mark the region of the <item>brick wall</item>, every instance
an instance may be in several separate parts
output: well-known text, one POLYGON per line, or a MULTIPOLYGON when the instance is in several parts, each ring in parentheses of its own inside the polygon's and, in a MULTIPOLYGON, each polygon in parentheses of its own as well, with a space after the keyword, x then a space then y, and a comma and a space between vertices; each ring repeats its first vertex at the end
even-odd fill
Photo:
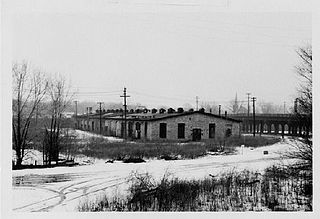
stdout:
MULTIPOLYGON (((240 136, 240 123, 234 122, 220 118, 213 117, 208 115, 200 114, 195 113, 195 114, 186 115, 182 115, 177 117, 169 118, 153 121, 128 121, 127 126, 128 129, 128 123, 131 122, 133 126, 132 129, 133 138, 137 138, 136 125, 138 123, 140 123, 140 133, 141 139, 156 140, 162 139, 159 137, 160 131, 160 123, 167 123, 167 130, 166 139, 175 140, 192 140, 192 135, 193 129, 201 129, 201 139, 209 139, 209 124, 215 124, 215 138, 225 138, 226 128, 231 128, 233 136, 240 136), (185 123, 185 139, 178 139, 178 123, 185 123), (145 132, 145 125, 147 122, 147 132, 145 132)), ((114 136, 121 137, 121 120, 113 120, 103 119, 102 126, 104 135, 109 135, 114 136), (108 127, 106 132, 105 129, 106 125, 108 127)), ((94 132, 99 132, 99 125, 100 127, 99 119, 89 119, 90 130, 88 130, 87 122, 87 118, 81 118, 79 122, 83 125, 83 129, 85 129, 84 126, 86 123, 86 130, 91 131, 92 133, 92 121, 94 121, 95 130, 94 132)))
POLYGON ((227 120, 219 118, 212 117, 207 115, 197 114, 190 114, 192 115, 187 115, 155 121, 150 121, 148 125, 148 134, 147 138, 151 140, 155 140, 160 139, 159 134, 160 123, 167 123, 167 139, 178 140, 178 123, 185 123, 185 140, 192 140, 192 133, 193 129, 197 128, 201 129, 201 139, 209 139, 209 124, 214 123, 216 128, 215 129, 215 138, 224 138, 226 130, 229 126, 232 130, 232 136, 239 136, 240 132, 240 123, 234 122, 227 120))

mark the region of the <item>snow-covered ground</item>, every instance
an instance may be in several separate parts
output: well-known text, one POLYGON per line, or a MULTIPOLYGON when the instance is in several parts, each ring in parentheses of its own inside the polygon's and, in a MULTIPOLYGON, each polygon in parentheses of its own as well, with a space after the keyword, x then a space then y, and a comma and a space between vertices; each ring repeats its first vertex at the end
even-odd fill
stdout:
POLYGON ((61 167, 41 169, 31 169, 17 170, 13 171, 13 210, 26 212, 35 211, 75 211, 80 202, 89 199, 93 199, 98 195, 105 191, 111 194, 115 192, 125 192, 128 185, 127 182, 128 177, 133 170, 142 173, 148 172, 157 179, 161 178, 165 173, 170 173, 177 177, 187 179, 197 179, 205 177, 211 174, 215 175, 221 172, 233 169, 240 170, 244 169, 255 170, 262 170, 275 163, 284 162, 281 158, 281 154, 290 149, 290 140, 286 139, 285 140, 270 146, 261 147, 254 149, 239 147, 236 155, 208 155, 198 159, 166 161, 162 160, 149 160, 145 163, 130 164, 121 162, 107 163, 103 160, 96 160, 90 165, 86 165, 71 167, 61 167), (264 155, 263 151, 268 151, 268 155, 264 155))
MULTIPOLYGON (((77 143, 84 144, 82 143, 87 143, 89 142, 91 138, 101 138, 108 141, 109 142, 121 142, 124 140, 123 139, 115 137, 109 136, 105 136, 85 131, 72 129, 68 129, 68 135, 73 136, 75 136, 78 141, 77 143)), ((43 154, 37 150, 30 149, 26 149, 22 164, 24 165, 28 165, 33 164, 42 165, 43 163, 43 154)), ((79 162, 81 163, 88 160, 86 157, 81 156, 77 156, 76 158, 75 156, 75 162, 79 162)), ((15 163, 16 161, 16 154, 15 150, 12 150, 12 159, 15 163)), ((64 158, 64 156, 60 154, 60 158, 64 158)))
POLYGON ((92 137, 98 138, 102 138, 111 142, 119 142, 123 141, 123 139, 115 137, 109 136, 104 136, 97 134, 85 131, 80 130, 76 130, 72 129, 69 131, 69 135, 74 135, 78 138, 76 139, 86 140, 90 139, 92 137))

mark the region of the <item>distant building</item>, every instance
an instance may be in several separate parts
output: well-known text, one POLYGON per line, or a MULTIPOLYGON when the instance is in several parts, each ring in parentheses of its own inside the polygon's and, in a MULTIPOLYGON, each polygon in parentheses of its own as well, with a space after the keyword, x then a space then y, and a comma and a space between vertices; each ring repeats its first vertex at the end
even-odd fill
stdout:
MULTIPOLYGON (((235 119, 220 116, 200 111, 191 111, 185 112, 181 109, 177 111, 169 110, 166 112, 162 110, 145 111, 144 113, 127 113, 126 131, 128 139, 160 140, 178 140, 185 141, 192 140, 196 141, 206 139, 224 138, 231 136, 240 136, 240 121, 235 119)), ((119 113, 106 113, 101 116, 101 124, 102 128, 101 133, 104 135, 122 137, 124 136, 124 132, 125 122, 123 113, 117 112, 119 113)), ((79 128, 85 130, 100 133, 100 114, 89 114, 87 115, 78 115, 78 120, 79 128)))
POLYGON ((74 114, 74 112, 63 112, 62 115, 63 118, 72 118, 72 117, 74 114))

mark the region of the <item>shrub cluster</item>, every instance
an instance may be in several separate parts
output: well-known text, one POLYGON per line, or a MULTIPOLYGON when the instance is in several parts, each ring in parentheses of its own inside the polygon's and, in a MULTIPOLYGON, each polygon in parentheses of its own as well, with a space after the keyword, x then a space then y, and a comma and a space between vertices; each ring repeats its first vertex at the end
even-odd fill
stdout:
POLYGON ((81 211, 182 211, 263 211, 267 210, 276 211, 283 211, 312 210, 312 194, 308 188, 308 181, 304 180, 303 176, 298 176, 292 177, 287 174, 285 169, 274 166, 265 170, 264 174, 245 170, 240 172, 234 171, 225 172, 218 177, 214 176, 200 180, 184 180, 176 178, 166 174, 158 183, 148 174, 143 174, 133 173, 130 180, 131 183, 128 196, 122 200, 115 196, 110 199, 106 197, 102 200, 95 202, 91 202, 80 205, 78 209, 81 211))
POLYGON ((280 140, 278 138, 262 137, 258 137, 254 138, 250 136, 244 137, 246 138, 232 137, 225 139, 218 139, 200 142, 186 142, 182 143, 178 142, 108 142, 107 140, 100 138, 93 138, 87 143, 79 147, 78 152, 87 156, 103 159, 123 160, 128 157, 139 158, 154 158, 170 160, 179 158, 184 159, 194 159, 206 155, 207 151, 222 152, 226 154, 234 153, 236 147, 246 143, 246 146, 255 147, 263 146, 276 143, 280 140))

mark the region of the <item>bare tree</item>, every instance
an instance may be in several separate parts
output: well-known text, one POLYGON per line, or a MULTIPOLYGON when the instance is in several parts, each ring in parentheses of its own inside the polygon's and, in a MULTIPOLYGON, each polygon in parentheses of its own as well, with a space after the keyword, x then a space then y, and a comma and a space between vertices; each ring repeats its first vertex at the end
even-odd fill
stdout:
MULTIPOLYGON (((297 53, 301 59, 300 65, 296 66, 297 75, 301 76, 301 82, 300 84, 298 101, 300 110, 295 114, 302 124, 303 123, 307 122, 307 125, 312 125, 312 55, 311 46, 306 46, 308 47, 298 49, 297 53)), ((305 176, 308 183, 308 187, 312 189, 313 179, 312 180, 313 172, 312 168, 313 158, 313 148, 312 139, 307 134, 304 139, 296 139, 294 143, 291 144, 293 150, 284 155, 284 157, 291 158, 297 161, 286 168, 291 171, 291 173, 298 176, 301 175, 305 176)))
POLYGON ((283 113, 283 110, 284 112, 283 106, 278 105, 271 102, 258 101, 260 102, 256 105, 259 107, 259 111, 261 111, 261 113, 269 114, 278 113, 283 113))
POLYGON ((297 73, 300 77, 301 78, 300 82, 300 86, 298 90, 299 94, 298 100, 299 102, 299 108, 302 113, 309 114, 310 114, 311 117, 312 111, 312 49, 311 45, 310 45, 303 48, 298 48, 297 53, 300 58, 300 64, 295 67, 297 73))
POLYGON ((13 147, 16 152, 16 163, 17 167, 21 166, 23 159, 25 155, 25 150, 29 140, 28 137, 28 133, 31 121, 34 117, 37 109, 44 97, 46 93, 47 86, 47 82, 44 76, 40 71, 36 71, 31 69, 28 63, 25 62, 21 63, 14 63, 12 67, 13 79, 13 101, 12 105, 13 117, 12 123, 13 137, 13 147))
POLYGON ((48 114, 50 115, 50 122, 46 125, 45 129, 44 150, 45 156, 47 161, 50 166, 53 159, 58 163, 59 156, 61 135, 60 134, 61 132, 62 114, 71 103, 72 99, 72 95, 70 94, 69 87, 66 83, 65 79, 61 76, 58 76, 50 80, 48 87, 48 94, 49 100, 51 104, 50 105, 48 114))
POLYGON ((202 103, 201 101, 200 108, 204 108, 206 112, 211 112, 215 114, 218 114, 219 110, 219 108, 218 104, 217 104, 214 102, 207 102, 203 101, 202 103))

